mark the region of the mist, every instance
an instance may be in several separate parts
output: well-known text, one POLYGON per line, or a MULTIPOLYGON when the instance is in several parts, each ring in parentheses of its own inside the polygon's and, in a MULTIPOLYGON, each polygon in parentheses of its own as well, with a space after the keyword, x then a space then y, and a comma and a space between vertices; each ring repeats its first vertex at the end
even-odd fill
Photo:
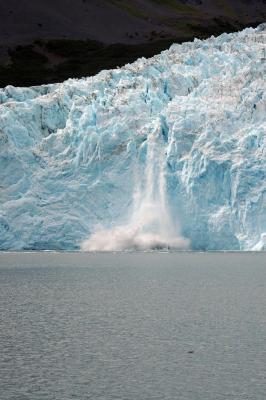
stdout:
POLYGON ((86 251, 112 251, 135 250, 143 251, 147 250, 166 249, 175 249, 177 250, 189 248, 189 240, 183 237, 180 233, 180 228, 177 222, 173 222, 169 209, 167 198, 166 177, 167 170, 165 153, 166 149, 160 120, 158 119, 155 124, 154 128, 148 136, 145 144, 146 148, 146 165, 143 172, 139 158, 136 159, 135 174, 135 180, 133 196, 133 210, 128 222, 123 225, 115 226, 107 229, 101 226, 97 226, 92 234, 81 246, 81 250, 86 251))

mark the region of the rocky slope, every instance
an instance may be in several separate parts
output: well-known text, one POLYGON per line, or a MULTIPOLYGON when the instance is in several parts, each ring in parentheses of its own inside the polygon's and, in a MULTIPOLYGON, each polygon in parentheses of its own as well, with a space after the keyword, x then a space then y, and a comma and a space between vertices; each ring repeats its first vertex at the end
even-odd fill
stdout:
POLYGON ((134 61, 140 56, 150 57, 168 48, 174 42, 178 43, 199 38, 204 38, 224 32, 231 32, 240 30, 247 26, 254 26, 266 20, 266 0, 255 0, 251 1, 241 0, 79 0, 35 0, 31 2, 27 0, 1 0, 0 5, 0 88, 9 84, 17 86, 27 86, 57 82, 70 78, 94 75, 103 69, 115 68, 134 61))

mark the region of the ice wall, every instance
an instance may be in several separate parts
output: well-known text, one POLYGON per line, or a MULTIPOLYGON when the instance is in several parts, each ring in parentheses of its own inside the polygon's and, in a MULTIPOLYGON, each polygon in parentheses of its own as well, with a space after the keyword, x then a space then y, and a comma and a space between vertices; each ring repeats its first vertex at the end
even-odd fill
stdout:
POLYGON ((172 217, 169 207, 167 196, 167 160, 166 156, 167 146, 163 133, 160 120, 155 119, 145 141, 146 155, 145 165, 142 169, 142 163, 140 159, 141 152, 136 152, 136 157, 134 163, 134 181, 132 199, 132 211, 127 221, 123 221, 122 225, 117 224, 113 227, 106 229, 100 226, 94 228, 94 232, 87 240, 82 243, 81 249, 87 251, 102 251, 145 250, 165 249, 178 250, 184 250, 189 248, 189 241, 181 236, 179 225, 172 217))
POLYGON ((100 72, 97 76, 79 80, 69 80, 61 84, 30 88, 15 88, 10 86, 0 91, 0 249, 78 249, 97 229, 110 230, 127 225, 134 214, 136 186, 136 169, 144 171, 147 165, 147 141, 155 127, 163 139, 163 153, 165 169, 165 195, 170 217, 180 236, 189 239, 192 249, 255 249, 265 249, 266 215, 266 158, 265 154, 266 110, 266 26, 262 25, 256 29, 247 29, 242 32, 174 46, 152 59, 141 59, 120 69, 100 72))

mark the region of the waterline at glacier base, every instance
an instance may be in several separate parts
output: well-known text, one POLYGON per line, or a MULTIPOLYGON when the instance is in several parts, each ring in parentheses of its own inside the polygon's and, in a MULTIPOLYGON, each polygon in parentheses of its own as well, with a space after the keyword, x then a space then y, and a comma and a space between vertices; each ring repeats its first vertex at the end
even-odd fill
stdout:
POLYGON ((0 90, 0 250, 72 250, 81 248, 85 250, 109 250, 159 248, 171 248, 199 250, 265 250, 266 214, 266 158, 265 154, 266 112, 266 26, 262 25, 255 29, 246 29, 242 32, 222 35, 216 38, 173 46, 168 50, 150 59, 141 59, 120 69, 104 71, 95 76, 78 80, 71 79, 63 83, 30 88, 17 88, 10 86, 0 90))
POLYGON ((147 137, 144 144, 146 148, 146 160, 144 170, 142 170, 138 152, 136 158, 134 165, 135 172, 132 213, 128 222, 122 226, 116 226, 110 229, 105 229, 101 227, 95 230, 91 237, 82 244, 81 249, 87 251, 104 251, 143 250, 174 249, 187 249, 189 246, 189 241, 181 237, 178 224, 174 222, 169 210, 167 199, 166 181, 167 173, 167 166, 165 154, 166 150, 163 132, 161 125, 160 120, 154 120, 154 125, 147 137))

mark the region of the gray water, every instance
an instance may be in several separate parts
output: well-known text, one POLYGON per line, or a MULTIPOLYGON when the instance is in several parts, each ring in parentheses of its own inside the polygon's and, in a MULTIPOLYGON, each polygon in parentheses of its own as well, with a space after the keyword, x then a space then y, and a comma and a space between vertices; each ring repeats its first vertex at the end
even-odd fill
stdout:
POLYGON ((231 399, 266 400, 266 253, 195 253, 83 254, 63 253, 1 254, 0 260, 0 400, 27 400, 109 399, 138 400, 164 399, 193 400, 226 400, 231 399))

